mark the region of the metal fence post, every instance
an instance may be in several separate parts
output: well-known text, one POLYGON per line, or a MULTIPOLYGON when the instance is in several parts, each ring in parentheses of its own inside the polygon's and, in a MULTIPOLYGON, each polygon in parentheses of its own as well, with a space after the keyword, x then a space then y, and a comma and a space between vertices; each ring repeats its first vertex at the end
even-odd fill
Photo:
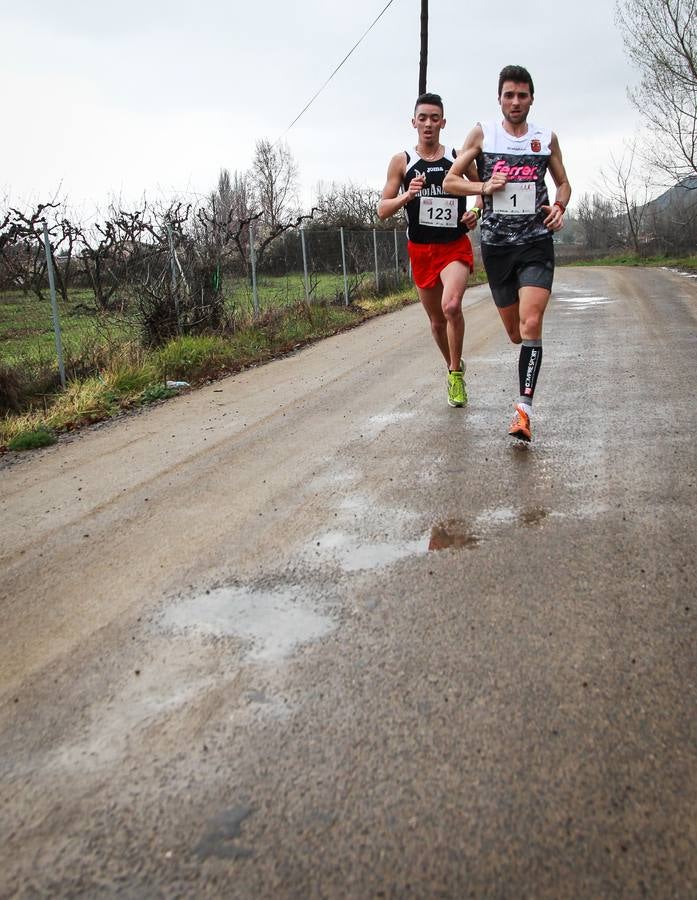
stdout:
POLYGON ((302 251, 304 285, 306 301, 309 305, 309 294, 308 273, 304 225, 301 225, 300 231, 302 251))
POLYGON ((175 313, 177 329, 179 331, 180 324, 178 291, 176 258, 175 253, 172 228, 170 224, 166 224, 166 228, 168 237, 170 254, 171 271, 172 291, 175 309, 175 313))
POLYGON ((51 299, 53 322, 54 328, 55 342, 61 386, 65 389, 66 383, 62 344, 62 340, 55 285, 55 281, 51 249, 46 221, 44 219, 43 226, 43 233, 47 263, 47 267, 51 299))
POLYGON ((399 289, 400 282, 399 267, 399 259, 398 246, 397 231, 395 227, 394 232, 395 260, 396 284, 396 289, 399 289))
POLYGON ((342 264, 344 284, 345 305, 348 305, 349 301, 348 287, 345 252, 344 229, 342 226, 340 230, 342 257, 342 264))
POLYGON ((284 230, 282 234, 283 242, 284 264, 285 292, 286 303, 288 301, 290 294, 288 267, 288 253, 287 240, 288 232, 284 230))
POLYGON ((250 258, 252 273, 253 306, 255 317, 259 317, 259 302, 256 277, 256 256, 254 240, 254 223, 250 223, 249 227, 250 245, 250 258))
POLYGON ((376 294, 379 290, 379 279, 378 256, 377 245, 376 230, 377 229, 373 228, 374 259, 375 269, 375 284, 376 294))

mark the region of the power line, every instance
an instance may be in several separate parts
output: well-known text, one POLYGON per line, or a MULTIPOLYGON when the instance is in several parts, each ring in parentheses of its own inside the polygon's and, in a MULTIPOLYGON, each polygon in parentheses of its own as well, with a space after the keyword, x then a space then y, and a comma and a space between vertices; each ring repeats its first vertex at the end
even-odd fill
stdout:
POLYGON ((382 10, 361 37, 336 67, 330 75, 305 106, 286 129, 276 142, 277 143, 282 139, 307 110, 334 76, 349 58, 383 15, 395 0, 389 0, 382 10))

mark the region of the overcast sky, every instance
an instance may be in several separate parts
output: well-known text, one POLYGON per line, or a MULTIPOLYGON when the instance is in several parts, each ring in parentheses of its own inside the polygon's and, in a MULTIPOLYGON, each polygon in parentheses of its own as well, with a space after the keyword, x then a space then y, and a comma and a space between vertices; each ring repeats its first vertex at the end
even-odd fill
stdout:
MULTIPOLYGON (((43 200, 57 192, 75 206, 99 206, 115 195, 129 202, 137 198, 205 194, 215 186, 220 167, 241 171, 249 168, 258 138, 277 139, 385 6, 388 0, 256 0, 119 0, 109 3, 82 0, 30 3, 0 0, 0 77, 3 88, 3 133, 0 175, 0 193, 15 203, 43 200)), ((503 64, 524 64, 534 77, 536 98, 530 118, 557 132, 575 197, 599 187, 599 170, 636 132, 642 121, 626 97, 626 88, 639 80, 624 56, 621 37, 614 23, 614 0, 529 0, 524 4, 431 0, 428 87, 444 96, 447 125, 441 140, 458 147, 475 121, 497 116, 497 75, 503 64)), ((390 155, 415 143, 410 121, 418 85, 420 0, 396 0, 285 138, 299 167, 303 200, 308 206, 319 182, 351 182, 381 188, 390 155)))

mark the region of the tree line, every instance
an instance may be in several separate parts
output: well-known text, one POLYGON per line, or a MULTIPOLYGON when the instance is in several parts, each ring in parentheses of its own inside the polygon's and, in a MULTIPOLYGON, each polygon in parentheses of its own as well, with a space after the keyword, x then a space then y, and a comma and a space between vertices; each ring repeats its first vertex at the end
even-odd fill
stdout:
POLYGON ((310 212, 303 212, 298 201, 298 168, 287 146, 259 140, 250 169, 244 172, 221 170, 214 190, 198 200, 143 201, 133 209, 111 202, 104 215, 86 224, 68 210, 67 201, 40 202, 25 210, 8 204, 0 212, 0 291, 10 290, 46 300, 49 288, 45 236, 46 228, 57 293, 67 302, 76 288, 89 292, 93 311, 123 313, 126 307, 136 311, 150 340, 158 343, 179 332, 221 327, 225 314, 223 276, 249 277, 252 251, 257 267, 273 267, 274 255, 283 252, 278 238, 301 227, 310 233, 339 228, 394 228, 395 222, 381 223, 374 214, 380 194, 370 187, 350 184, 318 185, 316 201, 310 212))

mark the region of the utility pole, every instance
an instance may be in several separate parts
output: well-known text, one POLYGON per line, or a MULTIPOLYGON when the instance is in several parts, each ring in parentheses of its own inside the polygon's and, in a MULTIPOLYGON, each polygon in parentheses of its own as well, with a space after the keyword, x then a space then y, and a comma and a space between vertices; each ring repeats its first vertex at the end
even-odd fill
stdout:
POLYGON ((428 0, 421 0, 421 25, 420 38, 421 38, 420 47, 419 85, 418 94, 420 95, 426 92, 427 88, 427 68, 428 46, 428 0))

